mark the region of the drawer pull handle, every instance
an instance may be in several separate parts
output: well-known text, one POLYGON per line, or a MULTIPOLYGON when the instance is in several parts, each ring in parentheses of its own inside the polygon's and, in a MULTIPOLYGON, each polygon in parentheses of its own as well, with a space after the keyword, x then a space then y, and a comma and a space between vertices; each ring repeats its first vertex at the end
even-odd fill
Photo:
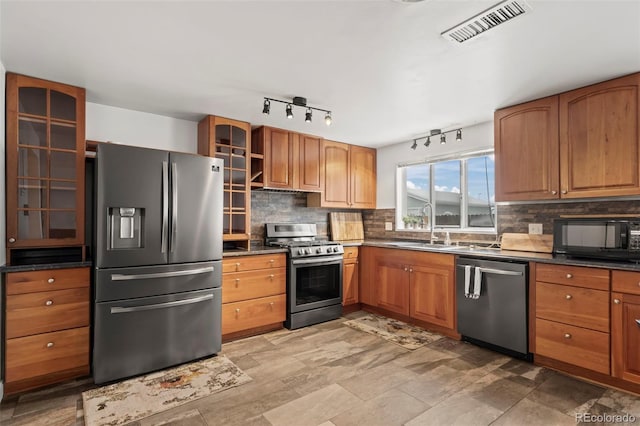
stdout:
POLYGON ((269 275, 270 280, 273 281, 275 276, 273 275, 275 274, 270 274, 272 275, 269 275))
POLYGON ((46 281, 50 284, 51 284, 55 282, 55 279, 54 278, 50 278, 46 281))
POLYGON ((52 342, 50 342, 46 344, 47 349, 48 348, 52 348, 54 345, 54 343, 52 342))
POLYGON ((567 279, 570 279, 574 276, 570 273, 567 273, 566 276, 567 279))
POLYGON ((565 296, 566 300, 570 300, 572 299, 572 295, 570 294, 568 294, 565 296))
POLYGON ((617 299, 617 298, 613 300, 615 304, 620 304, 620 299, 617 299))
POLYGON ((53 303, 53 301, 51 300, 47 300, 45 303, 46 306, 51 306, 53 303))
POLYGON ((565 339, 570 339, 572 337, 571 334, 567 333, 565 333, 564 336, 565 339))

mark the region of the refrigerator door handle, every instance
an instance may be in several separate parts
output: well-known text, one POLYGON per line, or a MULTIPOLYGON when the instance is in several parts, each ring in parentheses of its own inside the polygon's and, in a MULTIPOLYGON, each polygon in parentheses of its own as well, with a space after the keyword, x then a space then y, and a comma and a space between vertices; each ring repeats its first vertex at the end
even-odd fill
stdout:
POLYGON ((168 209, 169 205, 168 200, 169 183, 168 176, 168 162, 163 160, 162 165, 162 218, 161 241, 161 252, 165 253, 167 248, 168 218, 168 209))
POLYGON ((142 274, 111 274, 111 281, 124 281, 144 279, 151 279, 173 277, 193 275, 208 273, 214 272, 214 267, 212 266, 186 270, 179 271, 175 271, 154 273, 142 274))
POLYGON ((110 313, 114 314, 136 312, 150 310, 166 308, 197 303, 213 299, 213 294, 203 295, 199 297, 188 299, 155 304, 134 306, 130 307, 110 307, 110 313))
POLYGON ((172 212, 171 235, 171 252, 175 252, 176 238, 176 231, 178 216, 178 208, 177 189, 178 183, 177 168, 177 164, 174 162, 171 163, 172 168, 171 173, 172 171, 172 212))

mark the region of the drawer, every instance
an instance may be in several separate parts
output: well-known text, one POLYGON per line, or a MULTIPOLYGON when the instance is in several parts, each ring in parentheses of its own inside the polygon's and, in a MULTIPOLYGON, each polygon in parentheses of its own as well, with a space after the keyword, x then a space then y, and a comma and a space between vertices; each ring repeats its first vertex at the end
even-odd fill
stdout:
POLYGON ((358 247, 344 247, 344 253, 343 257, 344 261, 347 261, 351 259, 357 259, 358 255, 358 247))
POLYGON ((79 288, 44 292, 30 293, 7 296, 6 301, 6 337, 10 339, 18 337, 85 326, 89 326, 90 296, 89 288, 79 288))
POLYGON ((6 340, 6 365, 5 376, 7 382, 13 382, 89 365, 89 326, 68 330, 6 340))
POLYGON ((286 292, 286 268, 274 268, 272 269, 241 272, 224 274, 222 281, 222 303, 235 302, 250 299, 281 294, 286 292))
POLYGON ((552 283, 562 284, 607 291, 609 290, 609 270, 604 269, 570 266, 542 264, 536 264, 536 281, 542 281, 552 283))
POLYGON ((286 267, 286 254, 282 253, 276 253, 278 254, 249 256, 237 256, 230 258, 223 259, 223 273, 234 272, 238 272, 251 270, 273 268, 286 267))
POLYGON ((63 289, 89 287, 90 278, 90 268, 70 268, 68 269, 58 269, 7 273, 6 282, 6 294, 9 295, 38 292, 63 289))
POLYGON ((536 323, 536 331, 535 342, 536 354, 555 359, 563 362, 606 374, 610 374, 609 334, 537 318, 536 323))
POLYGON ((223 304, 222 309, 222 334, 224 335, 235 332, 285 321, 286 307, 286 295, 280 295, 267 297, 245 301, 223 304))
POLYGON ((609 329, 609 292, 570 286, 540 282, 536 282, 536 316, 542 318, 608 333, 609 329))
POLYGON ((622 271, 616 271, 615 269, 612 273, 612 291, 640 295, 640 273, 636 272, 622 271))

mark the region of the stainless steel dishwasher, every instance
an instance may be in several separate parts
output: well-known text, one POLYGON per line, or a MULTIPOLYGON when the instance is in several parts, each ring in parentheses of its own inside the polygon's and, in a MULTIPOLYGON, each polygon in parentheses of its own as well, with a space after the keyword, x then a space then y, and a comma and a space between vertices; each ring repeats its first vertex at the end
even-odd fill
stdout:
POLYGON ((518 357, 531 360, 531 356, 528 349, 528 264, 515 262, 459 257, 456 263, 456 281, 457 327, 464 340, 518 357))

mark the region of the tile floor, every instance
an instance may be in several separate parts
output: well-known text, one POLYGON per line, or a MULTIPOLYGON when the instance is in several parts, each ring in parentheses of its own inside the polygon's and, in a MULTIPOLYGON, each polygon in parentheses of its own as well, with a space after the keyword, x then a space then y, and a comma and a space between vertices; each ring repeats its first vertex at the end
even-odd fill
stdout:
MULTIPOLYGON (((468 344, 445 338, 411 351, 377 337, 342 325, 342 319, 294 331, 283 330, 222 345, 224 354, 252 377, 253 381, 133 423, 137 426, 150 425, 321 425, 362 425, 576 425, 576 414, 603 415, 633 415, 640 421, 640 397, 594 385, 468 344)), ((80 380, 4 400, 0 407, 0 424, 4 426, 17 425, 83 425, 81 392, 94 386, 90 380, 80 380)), ((364 313, 357 312, 347 317, 354 318, 364 313)))

